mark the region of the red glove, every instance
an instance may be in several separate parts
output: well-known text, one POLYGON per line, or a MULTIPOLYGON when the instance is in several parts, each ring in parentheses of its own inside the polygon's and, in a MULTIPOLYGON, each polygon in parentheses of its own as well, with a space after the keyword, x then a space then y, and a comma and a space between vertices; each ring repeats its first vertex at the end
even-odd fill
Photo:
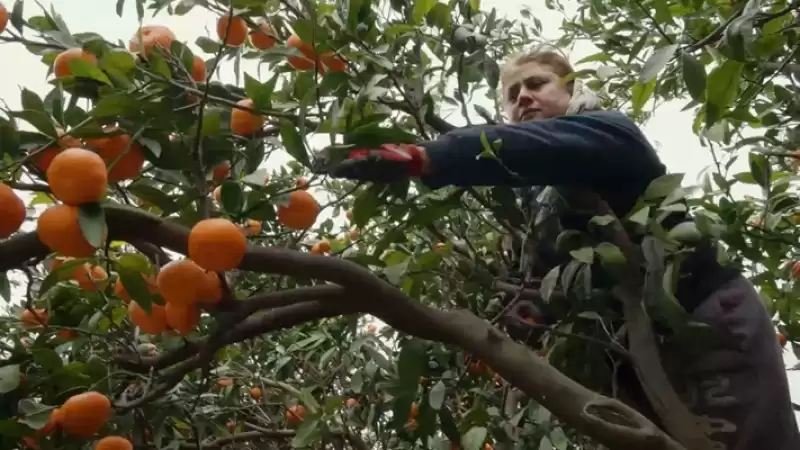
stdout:
POLYGON ((425 174, 426 158, 424 148, 413 144, 384 144, 376 149, 355 149, 349 153, 347 159, 328 168, 327 173, 334 177, 374 182, 391 182, 413 177, 420 177, 425 174))

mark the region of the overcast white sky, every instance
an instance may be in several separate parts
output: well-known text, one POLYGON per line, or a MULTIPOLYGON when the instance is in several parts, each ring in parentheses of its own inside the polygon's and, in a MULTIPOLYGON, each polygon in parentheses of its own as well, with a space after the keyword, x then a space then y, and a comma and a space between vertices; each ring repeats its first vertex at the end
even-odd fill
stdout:
MULTIPOLYGON (((685 184, 694 184, 699 173, 713 162, 708 150, 700 146, 698 139, 691 131, 693 118, 691 112, 680 112, 686 102, 674 102, 660 107, 656 114, 644 128, 646 135, 657 146, 661 158, 671 172, 686 172, 685 184)), ((113 42, 120 40, 127 42, 137 29, 138 25, 134 9, 135 1, 128 0, 123 18, 118 17, 115 12, 115 2, 107 0, 42 0, 42 4, 49 8, 51 4, 64 18, 72 32, 96 32, 113 42)), ((35 56, 28 53, 23 46, 0 43, 0 61, 6 62, 0 85, 0 97, 13 109, 20 108, 19 96, 20 88, 25 87, 43 95, 50 90, 45 78, 46 68, 35 56)), ((164 15, 154 18, 145 17, 145 24, 156 24, 165 25, 172 29, 181 41, 188 43, 199 54, 203 54, 193 44, 198 36, 213 34, 216 17, 196 7, 191 13, 181 17, 164 15)), ((519 10, 527 6, 544 23, 546 36, 552 37, 557 35, 560 16, 547 10, 543 1, 503 0, 482 0, 482 9, 497 8, 499 14, 512 18, 520 17, 519 10)), ((596 51, 591 45, 579 45, 570 53, 574 62, 596 51)), ((800 374, 789 372, 795 402, 800 402, 800 374)), ((227 82, 234 82, 232 64, 223 65, 220 75, 227 82)), ((26 17, 36 13, 36 2, 25 1, 26 17)), ((257 77, 256 68, 252 65, 243 64, 241 69, 257 77)), ((786 351, 786 364, 793 364, 797 362, 791 352, 786 351)), ((11 9, 12 0, 1 0, 11 9)), ((567 0, 562 3, 573 3, 567 0)))

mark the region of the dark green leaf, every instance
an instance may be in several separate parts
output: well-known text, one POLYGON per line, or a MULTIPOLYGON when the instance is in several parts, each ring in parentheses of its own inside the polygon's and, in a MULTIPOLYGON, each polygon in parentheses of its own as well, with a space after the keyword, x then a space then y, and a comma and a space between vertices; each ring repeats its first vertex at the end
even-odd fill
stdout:
POLYGON ((233 215, 238 215, 242 213, 242 209, 244 206, 244 194, 242 188, 239 183, 232 181, 226 181, 221 185, 220 200, 225 211, 233 215))
POLYGON ((424 375, 427 364, 426 346, 422 341, 415 339, 412 339, 402 342, 402 347, 398 359, 398 371, 401 384, 407 389, 413 388, 416 392, 420 377, 424 375))
POLYGON ((742 63, 732 60, 727 60, 721 65, 712 70, 708 77, 706 96, 706 101, 711 104, 719 108, 726 108, 738 97, 739 93, 740 83, 743 67, 742 63))
POLYGON ((107 229, 103 207, 98 203, 91 203, 89 204, 84 204, 79 207, 79 223, 83 235, 89 244, 96 248, 102 247, 105 241, 107 234, 107 229))
POLYGON ((11 287, 7 272, 3 272, 5 273, 0 274, 0 297, 1 297, 8 302, 12 301, 11 300, 11 287))
POLYGON ((467 431, 461 439, 462 445, 463 450, 481 450, 485 442, 487 434, 487 429, 483 427, 474 427, 467 431))
POLYGON ((288 121, 283 121, 280 127, 280 137, 285 149, 294 159, 302 164, 306 167, 310 167, 310 160, 302 137, 294 124, 288 121))
POLYGON ((19 386, 21 380, 20 365, 7 365, 9 366, 0 367, 0 394, 6 394, 14 390, 19 386))
POLYGON ((697 60, 694 56, 687 52, 681 52, 682 72, 684 82, 692 98, 698 101, 703 101, 705 97, 705 93, 707 81, 707 76, 705 66, 697 60))
POLYGON ((151 289, 148 283, 143 276, 143 272, 132 267, 124 266, 120 263, 117 268, 120 280, 128 296, 138 304, 149 314, 151 311, 151 306, 153 302, 151 293, 151 289))
POLYGON ((664 175, 654 180, 650 183, 643 196, 645 200, 657 200, 666 197, 681 186, 685 174, 678 173, 664 175))
POLYGON ((431 407, 435 410, 439 410, 443 404, 446 392, 446 388, 443 382, 440 380, 438 380, 431 389, 429 396, 429 403, 431 407))
POLYGON ((671 59, 675 52, 678 46, 677 44, 670 44, 655 50, 645 63, 639 78, 639 82, 645 84, 655 79, 671 59))

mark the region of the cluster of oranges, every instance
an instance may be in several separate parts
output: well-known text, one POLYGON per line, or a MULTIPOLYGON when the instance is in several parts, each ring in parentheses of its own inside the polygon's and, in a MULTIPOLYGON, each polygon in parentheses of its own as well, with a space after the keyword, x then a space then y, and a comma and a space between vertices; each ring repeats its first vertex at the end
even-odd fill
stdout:
MULTIPOLYGON (((111 402, 107 396, 101 393, 92 391, 74 395, 69 398, 58 408, 52 410, 47 423, 37 431, 37 437, 43 437, 51 434, 57 429, 68 435, 78 438, 87 439, 100 432, 112 415, 112 407, 111 402)), ((94 447, 95 450, 132 450, 133 446, 129 440, 119 436, 108 436, 98 440, 94 447)), ((36 448, 36 441, 34 437, 29 437, 25 439, 29 447, 36 448)))

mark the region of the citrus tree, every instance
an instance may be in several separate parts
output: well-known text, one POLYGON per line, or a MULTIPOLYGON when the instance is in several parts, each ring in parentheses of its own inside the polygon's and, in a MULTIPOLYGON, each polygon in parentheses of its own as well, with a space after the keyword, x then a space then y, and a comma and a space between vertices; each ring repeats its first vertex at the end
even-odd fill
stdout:
MULTIPOLYGON (((697 117, 695 130, 719 162, 695 191, 682 186, 681 174, 657 179, 628 217, 615 217, 601 199, 580 191, 571 199, 596 212, 592 234, 564 230, 552 249, 569 260, 525 279, 509 270, 507 241, 537 230, 514 190, 502 187, 428 190, 414 181, 380 186, 333 180, 316 171, 318 149, 334 160, 350 148, 428 140, 457 128, 441 117, 446 104, 460 112, 469 125, 503 122, 497 98, 500 59, 539 40, 542 24, 526 10, 518 21, 481 9, 480 1, 194 1, 136 0, 138 18, 204 9, 218 17, 213 35, 188 42, 162 25, 142 25, 127 42, 113 43, 94 33, 72 33, 56 10, 34 10, 20 0, 0 8, 0 43, 23 46, 40 57, 53 86, 48 93, 21 90, 21 110, 4 109, 0 124, 3 183, 0 187, 0 270, 9 311, 1 323, 0 436, 3 448, 75 449, 370 448, 517 448, 568 449, 711 448, 664 377, 653 328, 641 307, 641 264, 658 280, 701 235, 721 241, 720 258, 748 270, 777 318, 784 342, 799 333, 795 311, 796 195, 793 187, 795 34, 794 3, 592 2, 565 16, 561 45, 588 39, 599 48, 575 73, 600 93, 607 107, 621 108, 643 122, 654 104, 688 97, 697 117), (615 361, 634 360, 650 400, 665 407, 649 418, 616 397, 612 379, 615 361), (607 271, 621 280, 613 292, 589 286, 593 270, 607 271), (660 224, 666 213, 691 209, 694 217, 667 232, 660 224), (222 63, 232 62, 239 82, 229 85, 212 79, 222 63), (641 252, 624 231, 632 226, 649 231, 641 252), (731 191, 738 184, 757 186, 761 196, 737 197, 731 191), (238 72, 242 60, 259 62, 260 74, 238 72), (739 157, 749 160, 749 171, 730 173, 739 157), (494 100, 495 110, 472 105, 474 98, 494 100), (515 308, 523 298, 534 304, 524 313, 515 308)), ((703 327, 689 322, 667 283, 649 283, 644 293, 648 313, 682 342, 701 343, 703 327)))

